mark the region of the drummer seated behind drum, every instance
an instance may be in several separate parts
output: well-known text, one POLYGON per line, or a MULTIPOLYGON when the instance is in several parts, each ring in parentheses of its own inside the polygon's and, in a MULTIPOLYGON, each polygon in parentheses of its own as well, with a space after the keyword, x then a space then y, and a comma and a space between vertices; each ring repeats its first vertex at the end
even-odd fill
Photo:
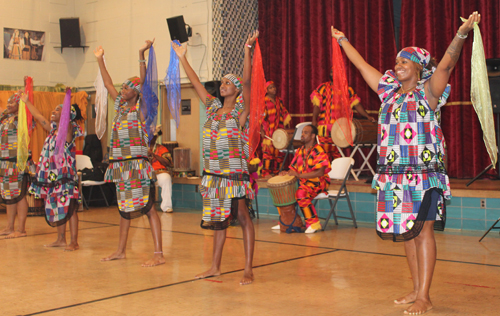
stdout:
MULTIPOLYGON (((330 183, 330 179, 327 174, 331 169, 330 161, 322 146, 317 143, 318 129, 312 125, 307 125, 302 129, 301 139, 303 146, 298 149, 289 167, 289 171, 282 171, 279 175, 290 175, 299 178, 299 187, 295 195, 297 201, 303 213, 306 224, 306 228, 305 233, 314 233, 322 228, 318 218, 317 213, 312 201, 318 194, 327 192, 330 183)), ((278 224, 277 229, 280 229, 278 224)))
POLYGON ((161 187, 161 198, 162 196, 161 208, 163 212, 173 212, 171 194, 172 196, 172 172, 173 164, 171 154, 164 145, 155 143, 159 135, 163 135, 159 125, 156 130, 149 149, 148 150, 148 157, 155 171, 158 185, 161 187))

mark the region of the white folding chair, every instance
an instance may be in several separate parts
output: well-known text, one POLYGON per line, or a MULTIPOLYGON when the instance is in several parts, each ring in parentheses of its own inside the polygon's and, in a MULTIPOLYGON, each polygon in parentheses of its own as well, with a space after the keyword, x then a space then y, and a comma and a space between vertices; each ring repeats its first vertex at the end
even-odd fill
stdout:
MULTIPOLYGON (((91 196, 92 198, 92 191, 94 186, 98 186, 100 189, 103 198, 107 206, 109 207, 109 204, 103 189, 101 187, 107 183, 103 181, 83 180, 85 181, 81 181, 81 185, 85 187, 90 187, 89 197, 88 201, 85 198, 83 191, 81 193, 83 202, 86 209, 90 209, 89 208, 87 203, 92 201, 91 196)), ((86 168, 93 169, 93 165, 91 160, 89 156, 85 155, 76 155, 76 165, 78 172, 86 168)))
POLYGON ((287 158, 289 154, 294 155, 295 153, 295 149, 293 145, 293 141, 296 140, 301 140, 301 134, 304 127, 308 125, 312 124, 312 122, 303 122, 296 125, 295 130, 289 145, 288 144, 288 148, 279 151, 285 153, 285 156, 282 164, 279 171, 281 172, 282 171, 287 158))
POLYGON ((322 228, 324 231, 330 218, 333 215, 336 225, 338 225, 338 218, 348 219, 353 221, 354 227, 357 228, 356 220, 350 200, 348 191, 346 186, 346 182, 349 178, 350 172, 354 164, 354 159, 350 157, 342 157, 333 160, 331 166, 331 170, 328 175, 333 180, 342 180, 342 184, 339 190, 329 190, 328 194, 322 193, 315 197, 313 200, 314 205, 316 206, 318 200, 323 200, 328 199, 330 206, 330 211, 322 228), (347 200, 351 216, 351 217, 338 216, 336 213, 335 208, 339 199, 346 198, 347 200))

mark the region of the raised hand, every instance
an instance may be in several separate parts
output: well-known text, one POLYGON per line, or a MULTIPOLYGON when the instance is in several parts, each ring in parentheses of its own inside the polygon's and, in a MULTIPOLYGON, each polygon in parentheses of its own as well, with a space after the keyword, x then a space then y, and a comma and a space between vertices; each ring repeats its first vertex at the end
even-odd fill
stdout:
POLYGON ((246 45, 253 45, 254 41, 255 42, 259 35, 259 31, 257 30, 253 32, 254 33, 249 34, 248 39, 247 37, 246 45))
POLYGON ((102 58, 104 55, 104 48, 103 50, 102 46, 98 46, 95 50, 94 48, 94 54, 96 57, 97 58, 102 58))
POLYGON ((476 11, 469 16, 469 17, 462 25, 459 29, 458 32, 459 34, 464 35, 464 36, 468 34, 469 31, 473 29, 475 23, 479 24, 481 19, 481 18, 480 14, 476 11))
POLYGON ((172 41, 172 44, 171 44, 178 57, 180 58, 184 56, 186 56, 185 55, 187 51, 187 47, 183 45, 179 45, 176 43, 172 41))
POLYGON ((147 50, 154 44, 155 39, 154 37, 152 41, 150 40, 146 40, 144 45, 140 48, 141 49, 139 50, 143 52, 147 50))
POLYGON ((23 90, 19 90, 18 93, 20 96, 20 98, 25 104, 28 100, 28 95, 26 92, 25 94, 23 90))
POLYGON ((337 40, 342 37, 345 37, 345 34, 332 26, 331 27, 331 33, 332 37, 336 39, 337 40))

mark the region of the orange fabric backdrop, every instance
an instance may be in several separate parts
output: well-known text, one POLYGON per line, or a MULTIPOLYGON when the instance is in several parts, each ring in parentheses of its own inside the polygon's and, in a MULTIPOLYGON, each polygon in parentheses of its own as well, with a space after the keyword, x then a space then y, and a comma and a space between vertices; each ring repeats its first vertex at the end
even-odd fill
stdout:
MULTIPOLYGON (((34 91, 34 105, 42 114, 46 119, 50 121, 51 113, 56 106, 63 103, 65 95, 65 92, 44 92, 34 91)), ((33 131, 30 144, 30 148, 32 152, 33 162, 38 163, 41 151, 45 140, 48 134, 41 126, 40 124, 36 123, 36 127, 33 131)), ((88 102, 87 98, 88 94, 84 91, 72 93, 71 98, 71 104, 77 104, 81 110, 84 121, 80 123, 83 132, 85 129, 85 122, 87 118, 87 108, 88 102)), ((16 91, 0 91, 0 112, 5 109, 8 99, 16 91)), ((81 151, 83 148, 84 137, 80 137, 76 139, 76 145, 77 151, 81 151)))

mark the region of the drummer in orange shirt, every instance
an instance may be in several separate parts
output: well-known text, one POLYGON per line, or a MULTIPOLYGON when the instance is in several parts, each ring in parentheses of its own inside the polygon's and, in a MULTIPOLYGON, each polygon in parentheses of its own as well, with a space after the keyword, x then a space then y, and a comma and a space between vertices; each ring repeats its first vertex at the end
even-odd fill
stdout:
POLYGON ((161 144, 156 143, 158 136, 162 135, 161 126, 158 126, 155 133, 148 151, 148 156, 156 174, 158 184, 161 188, 161 198, 162 196, 161 208, 163 212, 173 212, 171 194, 172 196, 172 174, 173 162, 170 153, 166 147, 161 144))
POLYGON ((306 228, 305 233, 314 233, 322 228, 318 218, 317 213, 312 201, 318 194, 327 192, 330 183, 330 179, 327 174, 331 169, 329 159, 322 146, 317 143, 318 129, 313 125, 306 125, 302 131, 301 140, 304 145, 297 150, 289 168, 291 170, 280 172, 280 175, 288 175, 297 177, 299 180, 299 187, 295 196, 304 216, 306 224, 306 228))

